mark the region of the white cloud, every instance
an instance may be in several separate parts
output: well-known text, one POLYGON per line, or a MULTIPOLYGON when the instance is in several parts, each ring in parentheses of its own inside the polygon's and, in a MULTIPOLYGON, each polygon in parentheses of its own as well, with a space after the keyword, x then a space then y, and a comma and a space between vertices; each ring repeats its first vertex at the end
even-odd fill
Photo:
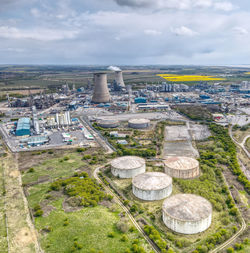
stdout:
POLYGON ((234 27, 233 30, 234 33, 238 35, 245 35, 249 34, 249 31, 243 27, 241 27, 237 26, 239 27, 234 27))
POLYGON ((42 28, 36 29, 30 29, 28 30, 20 29, 13 27, 4 26, 0 26, 0 38, 11 39, 30 39, 44 41, 53 41, 67 39, 73 39, 77 37, 78 31, 57 30, 45 29, 40 29, 42 28))
POLYGON ((157 30, 150 29, 146 29, 145 31, 144 29, 144 34, 148 35, 157 36, 162 34, 162 32, 157 30))
POLYGON ((198 34, 198 33, 189 28, 185 26, 180 26, 182 27, 174 28, 171 29, 172 33, 173 33, 178 36, 187 36, 191 37, 198 34))
POLYGON ((229 2, 217 2, 219 3, 215 3, 214 6, 215 9, 225 11, 231 11, 235 8, 233 4, 229 2))

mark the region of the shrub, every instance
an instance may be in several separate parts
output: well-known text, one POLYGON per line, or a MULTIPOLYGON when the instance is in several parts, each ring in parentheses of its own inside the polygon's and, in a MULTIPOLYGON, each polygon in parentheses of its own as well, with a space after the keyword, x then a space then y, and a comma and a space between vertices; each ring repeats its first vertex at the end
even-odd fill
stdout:
POLYGON ((227 249, 227 253, 233 253, 234 251, 235 250, 231 247, 227 249))
POLYGON ((69 221, 67 219, 65 222, 64 220, 63 226, 68 226, 69 225, 69 221))
POLYGON ((63 159, 64 161, 68 161, 69 159, 68 155, 67 157, 66 155, 63 159))
POLYGON ((81 152, 83 152, 87 150, 84 148, 77 148, 77 150, 76 151, 80 153, 81 152))
POLYGON ((128 223, 121 221, 117 223, 116 226, 119 231, 123 233, 127 233, 129 229, 128 223))
POLYGON ((32 173, 36 170, 34 168, 30 168, 28 171, 28 173, 32 173))
POLYGON ((36 217, 39 217, 43 215, 43 211, 40 209, 38 210, 34 213, 35 218, 36 217))
POLYGON ((121 238, 121 241, 125 242, 128 241, 128 237, 125 235, 124 234, 121 238))
POLYGON ((114 232, 109 232, 108 235, 108 237, 113 238, 115 236, 114 232))
POLYGON ((237 251, 243 249, 243 245, 239 243, 236 243, 234 246, 234 247, 237 251))

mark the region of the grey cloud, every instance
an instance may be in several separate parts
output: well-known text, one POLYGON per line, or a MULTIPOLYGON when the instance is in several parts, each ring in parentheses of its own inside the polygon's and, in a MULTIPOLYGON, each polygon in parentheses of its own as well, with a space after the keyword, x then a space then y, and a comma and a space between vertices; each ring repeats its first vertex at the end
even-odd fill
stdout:
POLYGON ((123 6, 138 7, 146 7, 152 5, 153 1, 147 0, 115 0, 115 2, 119 5, 123 6))
POLYGON ((226 11, 231 11, 236 7, 228 0, 112 0, 115 1, 118 5, 122 6, 135 7, 142 8, 146 8, 148 7, 152 9, 168 9, 187 10, 191 10, 196 8, 201 9, 206 9, 210 8, 215 10, 226 11))

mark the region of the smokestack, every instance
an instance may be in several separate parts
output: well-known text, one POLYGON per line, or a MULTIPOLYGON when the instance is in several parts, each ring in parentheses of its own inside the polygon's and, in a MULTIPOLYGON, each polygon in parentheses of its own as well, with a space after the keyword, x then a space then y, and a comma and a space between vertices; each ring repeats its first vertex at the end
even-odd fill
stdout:
POLYGON ((98 73, 94 74, 94 91, 92 99, 92 102, 97 103, 105 103, 110 102, 110 96, 107 83, 107 74, 105 73, 98 73))
POLYGON ((125 86, 123 79, 123 75, 121 70, 117 71, 115 71, 115 80, 118 85, 122 87, 126 87, 125 86))

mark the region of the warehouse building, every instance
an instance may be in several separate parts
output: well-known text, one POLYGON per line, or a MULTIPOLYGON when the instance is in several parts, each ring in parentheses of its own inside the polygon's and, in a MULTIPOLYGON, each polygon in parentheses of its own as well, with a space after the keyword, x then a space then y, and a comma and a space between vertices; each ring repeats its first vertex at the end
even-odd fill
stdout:
POLYGON ((23 117, 25 118, 20 118, 18 121, 16 131, 16 136, 23 136, 30 135, 30 118, 27 118, 23 117))

